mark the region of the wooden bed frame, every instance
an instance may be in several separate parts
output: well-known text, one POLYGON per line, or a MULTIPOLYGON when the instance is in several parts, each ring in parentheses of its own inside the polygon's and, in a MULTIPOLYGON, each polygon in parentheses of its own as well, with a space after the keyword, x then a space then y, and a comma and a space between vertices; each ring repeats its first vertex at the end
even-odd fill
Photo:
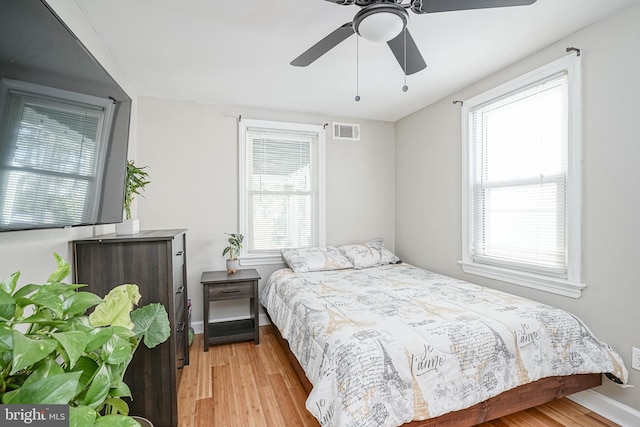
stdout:
MULTIPOLYGON (((565 396, 601 385, 602 381, 602 374, 581 374, 577 375, 549 377, 517 387, 466 409, 448 413, 438 417, 421 421, 415 421, 402 425, 408 427, 461 427, 472 426, 533 407, 540 405, 565 396)), ((279 343, 307 393, 311 391, 312 385, 298 361, 290 349, 288 342, 284 339, 275 325, 271 322, 274 333, 279 343)))

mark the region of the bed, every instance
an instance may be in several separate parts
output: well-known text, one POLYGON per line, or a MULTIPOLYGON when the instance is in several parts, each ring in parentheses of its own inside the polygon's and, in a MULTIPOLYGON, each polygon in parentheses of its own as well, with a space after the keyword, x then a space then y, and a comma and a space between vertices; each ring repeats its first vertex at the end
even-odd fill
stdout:
POLYGON ((625 383, 628 374, 621 358, 610 346, 597 340, 583 323, 570 313, 533 301, 427 271, 399 261, 395 255, 384 248, 381 240, 345 246, 284 250, 283 256, 289 267, 273 272, 260 293, 260 301, 282 339, 282 344, 309 394, 305 405, 322 426, 383 426, 472 425, 598 385, 604 373, 616 382, 625 383))

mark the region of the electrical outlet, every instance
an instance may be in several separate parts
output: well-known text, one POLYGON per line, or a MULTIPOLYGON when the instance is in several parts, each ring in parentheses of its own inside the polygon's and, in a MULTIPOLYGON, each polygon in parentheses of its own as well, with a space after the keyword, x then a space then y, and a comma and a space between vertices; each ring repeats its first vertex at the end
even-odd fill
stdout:
POLYGON ((632 347, 632 360, 631 367, 636 370, 640 370, 640 348, 632 347))

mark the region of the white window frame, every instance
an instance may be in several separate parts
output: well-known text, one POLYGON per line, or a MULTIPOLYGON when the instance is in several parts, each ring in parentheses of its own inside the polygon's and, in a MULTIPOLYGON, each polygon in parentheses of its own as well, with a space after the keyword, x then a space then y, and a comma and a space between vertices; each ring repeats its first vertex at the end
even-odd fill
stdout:
MULTIPOLYGON (((325 128, 321 125, 306 124, 242 118, 238 121, 239 165, 239 225, 240 233, 247 237, 249 228, 248 220, 247 181, 247 151, 246 136, 248 128, 256 128, 271 129, 275 131, 314 132, 318 134, 318 159, 317 163, 318 193, 317 202, 318 206, 317 219, 318 246, 324 246, 326 242, 326 216, 325 151, 325 128)), ((267 253, 255 254, 249 254, 244 246, 240 253, 239 260, 241 265, 267 265, 283 263, 283 259, 279 250, 267 253)))
POLYGON ((462 259, 458 262, 464 272, 578 299, 586 285, 581 282, 581 216, 582 212, 581 153, 581 57, 573 53, 488 91, 464 101, 462 109, 462 259), (562 277, 546 274, 542 268, 536 271, 527 271, 506 266, 492 265, 471 257, 472 229, 472 199, 473 195, 472 182, 472 151, 470 135, 471 131, 470 113, 474 107, 498 99, 561 72, 566 72, 568 77, 568 166, 566 204, 567 226, 567 271, 562 277))

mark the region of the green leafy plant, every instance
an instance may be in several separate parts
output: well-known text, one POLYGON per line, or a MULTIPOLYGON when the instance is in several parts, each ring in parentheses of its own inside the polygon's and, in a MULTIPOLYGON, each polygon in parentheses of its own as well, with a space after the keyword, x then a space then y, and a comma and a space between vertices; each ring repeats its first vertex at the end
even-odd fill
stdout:
POLYGON ((236 234, 224 233, 228 236, 228 241, 229 245, 223 251, 222 256, 225 256, 228 252, 230 260, 236 260, 242 248, 242 244, 244 237, 242 234, 236 234))
POLYGON ((115 287, 103 299, 94 293, 78 291, 83 285, 61 283, 69 275, 70 267, 58 254, 54 254, 58 267, 49 277, 45 284, 28 284, 18 289, 19 271, 0 282, 0 400, 2 404, 69 404, 70 427, 96 426, 139 427, 138 423, 128 415, 129 408, 123 397, 131 397, 130 389, 123 380, 127 368, 140 343, 152 348, 167 340, 170 334, 169 318, 163 305, 155 303, 134 309, 141 297, 137 284, 125 284, 115 287), (93 313, 86 314, 93 307, 93 313))
POLYGON ((150 183, 148 173, 144 170, 147 166, 139 167, 136 166, 133 160, 129 160, 127 163, 126 174, 124 208, 127 221, 131 219, 131 206, 136 195, 141 195, 140 191, 144 191, 146 185, 150 183))

